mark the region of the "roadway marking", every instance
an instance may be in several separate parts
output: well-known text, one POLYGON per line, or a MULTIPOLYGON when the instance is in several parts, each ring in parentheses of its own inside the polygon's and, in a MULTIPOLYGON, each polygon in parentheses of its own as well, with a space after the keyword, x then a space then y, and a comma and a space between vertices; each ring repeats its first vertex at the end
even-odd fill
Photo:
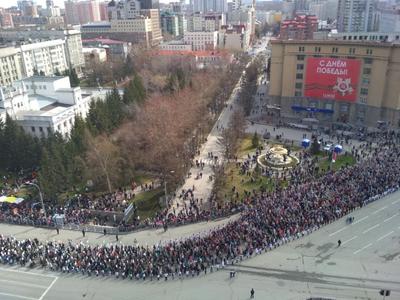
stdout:
POLYGON ((368 218, 370 216, 366 216, 353 223, 351 224, 353 225, 357 224, 362 221, 368 218))
POLYGON ((369 243, 369 244, 359 249, 352 253, 355 254, 356 254, 362 251, 371 246, 372 246, 372 243, 369 243))
POLYGON ((364 234, 380 226, 380 224, 377 224, 373 226, 364 231, 363 234, 364 234))
POLYGON ((58 278, 57 276, 51 275, 47 275, 34 272, 30 272, 18 270, 11 269, 5 268, 0 268, 0 271, 12 272, 26 274, 34 276, 38 276, 50 278, 58 278))
POLYGON ((0 292, 0 295, 2 295, 10 297, 22 299, 33 300, 37 300, 36 298, 28 297, 19 295, 6 293, 0 292))
POLYGON ((55 277, 54 279, 44 292, 38 300, 43 300, 43 299, 55 283, 57 281, 58 277, 55 277))
POLYGON ((41 285, 30 283, 20 282, 12 280, 0 279, 0 282, 11 283, 18 285, 20 285, 30 287, 45 289, 47 288, 47 285, 41 285))
POLYGON ((396 203, 400 202, 400 198, 399 200, 397 200, 393 202, 392 203, 392 204, 396 204, 396 203))
POLYGON ((373 215, 376 214, 381 211, 387 208, 387 206, 385 206, 377 210, 372 213, 373 215))
POLYGON ((384 220, 384 223, 387 222, 393 218, 399 215, 398 213, 384 220))
POLYGON ((342 228, 337 231, 328 235, 331 236, 329 237, 333 236, 338 233, 346 229, 348 227, 344 227, 342 228))
POLYGON ((357 238, 359 236, 355 236, 351 238, 352 239, 347 240, 342 243, 344 245, 349 242, 357 238))
POLYGON ((393 231, 392 231, 387 234, 379 238, 377 241, 379 241, 385 238, 395 232, 393 231))

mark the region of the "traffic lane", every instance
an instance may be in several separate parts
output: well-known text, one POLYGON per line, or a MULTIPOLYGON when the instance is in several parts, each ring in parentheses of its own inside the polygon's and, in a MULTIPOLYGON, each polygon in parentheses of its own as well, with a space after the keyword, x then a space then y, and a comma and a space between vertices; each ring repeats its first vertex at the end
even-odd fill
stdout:
POLYGON ((49 275, 42 273, 33 273, 26 269, 19 269, 3 267, 0 267, 0 299, 4 300, 13 299, 43 300, 43 298, 51 287, 53 283, 57 278, 57 277, 53 275, 49 275))

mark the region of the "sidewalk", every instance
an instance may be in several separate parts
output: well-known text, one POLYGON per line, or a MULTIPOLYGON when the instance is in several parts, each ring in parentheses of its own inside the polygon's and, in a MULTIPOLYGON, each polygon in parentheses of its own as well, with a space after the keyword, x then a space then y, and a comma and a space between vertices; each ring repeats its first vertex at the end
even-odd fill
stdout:
POLYGON ((24 226, 5 224, 0 224, 0 234, 7 236, 13 236, 18 239, 36 238, 41 241, 59 241, 66 242, 71 241, 75 243, 88 243, 94 245, 101 244, 118 243, 128 245, 132 245, 136 243, 140 245, 151 245, 171 240, 186 238, 198 234, 205 233, 213 229, 224 225, 233 220, 237 219, 239 215, 234 215, 229 218, 215 221, 197 223, 176 227, 169 228, 165 233, 163 229, 148 229, 124 235, 119 235, 119 242, 116 242, 116 235, 105 235, 96 233, 86 232, 84 239, 81 231, 60 230, 60 234, 57 235, 56 230, 54 230, 29 226, 24 226))

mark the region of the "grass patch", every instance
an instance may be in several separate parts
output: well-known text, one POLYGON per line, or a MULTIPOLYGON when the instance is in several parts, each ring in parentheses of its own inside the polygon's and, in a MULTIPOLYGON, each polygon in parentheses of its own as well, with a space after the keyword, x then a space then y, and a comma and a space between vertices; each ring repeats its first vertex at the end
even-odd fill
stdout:
POLYGON ((161 207, 159 199, 164 195, 164 192, 162 188, 158 188, 153 190, 140 193, 136 195, 132 202, 136 204, 137 210, 137 214, 140 216, 141 220, 154 217, 157 212, 160 211, 161 207))
POLYGON ((246 155, 250 152, 255 152, 256 150, 256 149, 252 144, 252 139, 253 135, 247 133, 243 139, 241 139, 237 153, 238 153, 238 157, 241 157, 246 155))
POLYGON ((331 162, 328 157, 321 160, 318 164, 319 164, 320 172, 324 172, 328 170, 330 168, 332 168, 332 170, 336 171, 342 168, 342 167, 346 167, 354 165, 356 162, 355 158, 351 155, 345 154, 343 155, 339 155, 335 163, 331 163, 331 162))
POLYGON ((245 191, 247 192, 251 192, 254 190, 260 191, 259 190, 263 189, 267 191, 272 191, 274 187, 274 180, 268 177, 262 176, 258 170, 251 171, 251 177, 245 174, 241 174, 239 169, 236 167, 235 163, 228 163, 225 168, 225 180, 224 184, 218 193, 218 198, 221 200, 231 201, 242 200, 245 195, 245 191), (239 194, 239 198, 236 197, 236 192, 240 193, 239 194), (232 191, 233 187, 235 187, 235 191, 232 191))

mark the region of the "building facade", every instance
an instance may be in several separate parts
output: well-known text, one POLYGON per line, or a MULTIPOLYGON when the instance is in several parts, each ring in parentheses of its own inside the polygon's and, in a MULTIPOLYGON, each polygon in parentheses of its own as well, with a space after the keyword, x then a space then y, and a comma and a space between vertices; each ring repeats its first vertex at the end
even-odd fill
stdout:
POLYGON ((20 47, 22 65, 24 70, 23 72, 25 76, 32 76, 36 74, 51 75, 55 74, 57 72, 63 72, 69 68, 67 61, 65 46, 65 41, 60 39, 58 40, 53 40, 30 44, 21 45, 20 47))
POLYGON ((24 30, 21 29, 17 30, 6 30, 0 31, 0 37, 1 41, 5 43, 22 42, 26 42, 38 40, 42 41, 45 40, 51 40, 60 39, 65 41, 65 47, 66 57, 69 68, 75 69, 77 74, 81 74, 83 70, 84 64, 84 60, 82 50, 82 43, 81 34, 80 30, 73 29, 61 30, 24 30))
POLYGON ((398 127, 400 118, 400 45, 389 43, 334 41, 290 41, 274 40, 270 43, 272 48, 269 95, 269 104, 279 106, 281 117, 297 119, 314 118, 323 123, 343 122, 366 126, 375 126, 379 120, 389 122, 393 126, 398 127))
POLYGON ((19 81, 14 82, 12 86, 0 88, 0 110, 4 111, 22 127, 29 134, 39 137, 47 137, 48 134, 57 132, 63 135, 64 137, 68 137, 70 132, 73 127, 76 115, 86 119, 90 103, 95 98, 88 94, 83 94, 79 87, 71 88, 68 77, 55 76, 51 77, 39 76, 32 76, 19 81))
POLYGON ((23 74, 21 59, 21 57, 19 49, 12 47, 8 47, 6 48, 0 48, 0 86, 9 86, 13 82, 22 78, 23 74))
POLYGON ((96 22, 101 21, 100 6, 99 2, 96 0, 87 0, 81 1, 73 0, 69 0, 64 2, 65 8, 65 23, 74 25, 81 24, 85 24, 91 22, 96 22))
POLYGON ((97 47, 104 48, 107 54, 107 59, 110 60, 117 60, 121 59, 125 60, 128 54, 129 50, 129 46, 127 42, 117 40, 98 38, 96 38, 94 39, 83 40, 82 44, 83 42, 84 47, 97 47))
POLYGON ((192 46, 192 50, 194 51, 205 50, 215 50, 218 44, 218 31, 208 32, 189 32, 189 31, 185 33, 184 38, 184 43, 192 46))
POLYGON ((212 12, 223 13, 227 12, 228 8, 227 4, 227 0, 191 0, 192 11, 195 12, 212 12))
POLYGON ((337 21, 337 28, 339 32, 374 31, 374 16, 376 12, 376 5, 375 0, 338 0, 337 21))
POLYGON ((297 39, 302 40, 313 39, 313 33, 318 30, 318 20, 316 16, 312 15, 298 15, 293 19, 289 19, 285 20, 281 23, 280 32, 280 38, 285 40, 290 39, 297 39))

